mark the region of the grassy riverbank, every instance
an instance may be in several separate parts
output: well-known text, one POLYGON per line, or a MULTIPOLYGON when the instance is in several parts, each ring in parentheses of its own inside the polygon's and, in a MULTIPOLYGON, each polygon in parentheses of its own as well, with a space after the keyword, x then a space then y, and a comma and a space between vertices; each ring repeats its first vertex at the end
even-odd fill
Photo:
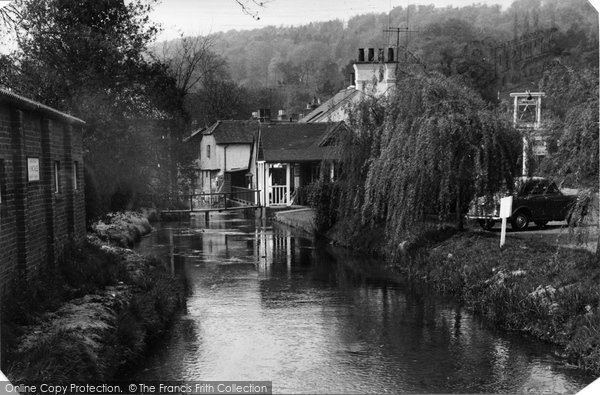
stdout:
POLYGON ((3 300, 3 319, 2 324, 4 368, 8 377, 14 382, 40 381, 51 382, 109 380, 122 368, 134 365, 142 358, 148 346, 157 340, 169 326, 172 318, 185 299, 186 289, 182 279, 172 277, 159 260, 142 256, 128 249, 109 244, 95 235, 89 235, 86 242, 72 249, 59 265, 25 281, 19 280, 12 285, 13 291, 3 300))
POLYGON ((450 229, 435 233, 434 239, 425 238, 419 243, 409 248, 405 257, 394 266, 397 271, 407 276, 410 280, 421 283, 443 294, 450 295, 461 300, 476 313, 486 318, 490 323, 508 330, 523 332, 536 338, 564 346, 564 355, 568 361, 596 374, 600 374, 600 278, 600 267, 595 256, 588 251, 555 246, 536 240, 514 239, 501 250, 498 245, 498 235, 476 232, 459 232, 450 229))

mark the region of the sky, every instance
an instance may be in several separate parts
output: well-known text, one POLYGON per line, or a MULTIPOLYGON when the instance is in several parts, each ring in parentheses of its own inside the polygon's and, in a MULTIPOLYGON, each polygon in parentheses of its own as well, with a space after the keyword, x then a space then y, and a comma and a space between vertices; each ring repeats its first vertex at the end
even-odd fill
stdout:
MULTIPOLYGON (((433 4, 437 7, 444 7, 450 5, 457 7, 461 7, 477 3, 490 5, 499 4, 505 9, 512 4, 513 0, 265 0, 265 6, 261 8, 254 6, 253 10, 257 11, 260 19, 256 20, 243 12, 236 0, 161 0, 152 14, 152 19, 163 26, 163 32, 159 35, 159 40, 172 39, 182 34, 187 35, 202 35, 235 29, 240 30, 248 30, 272 25, 279 26, 286 26, 306 24, 312 21, 324 21, 336 19, 347 20, 357 14, 389 12, 391 8, 399 6, 404 8, 408 5, 433 4)), ((591 0, 598 10, 600 0, 591 0)), ((240 0, 247 3, 252 5, 252 0, 240 0)))
MULTIPOLYGON (((236 0, 160 0, 151 15, 152 20, 161 24, 163 29, 157 38, 158 41, 168 40, 184 35, 202 35, 231 30, 247 30, 260 28, 271 25, 278 26, 295 26, 305 24, 314 21, 324 21, 338 19, 345 21, 358 14, 388 12, 393 8, 399 6, 405 8, 409 5, 433 4, 437 7, 443 7, 448 6, 461 7, 477 3, 490 5, 500 4, 505 10, 514 0, 264 0, 264 7, 257 7, 252 4, 252 0, 239 0, 253 6, 251 9, 258 12, 258 20, 244 13, 236 0)), ((0 0, 0 7, 9 4, 9 0, 0 0)), ((590 0, 598 8, 600 0, 590 0)), ((3 43, 0 43, 0 52, 2 52, 3 43)))
MULTIPOLYGON (((336 19, 346 20, 358 14, 389 12, 391 8, 399 6, 404 8, 409 4, 413 5, 422 4, 433 4, 437 7, 444 7, 449 5, 460 7, 476 3, 492 5, 499 4, 506 9, 514 0, 375 0, 266 0, 264 8, 254 7, 261 19, 257 20, 243 13, 241 8, 235 0, 162 0, 156 7, 151 17, 154 21, 162 24, 164 30, 159 37, 159 40, 174 38, 181 34, 187 35, 206 34, 235 29, 242 30, 261 28, 269 25, 286 26, 306 24, 312 21, 324 21, 336 19)), ((246 0, 247 4, 252 4, 252 0, 246 0)))

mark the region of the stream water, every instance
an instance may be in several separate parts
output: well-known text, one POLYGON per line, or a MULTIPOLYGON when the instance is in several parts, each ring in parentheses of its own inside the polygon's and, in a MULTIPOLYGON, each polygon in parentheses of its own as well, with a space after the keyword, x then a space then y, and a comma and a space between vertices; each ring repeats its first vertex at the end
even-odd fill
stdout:
POLYGON ((369 259, 357 254, 338 252, 288 228, 260 220, 246 219, 239 214, 213 214, 208 225, 201 216, 180 222, 165 223, 140 242, 137 251, 162 257, 172 271, 185 275, 191 288, 186 310, 178 317, 165 340, 158 344, 132 378, 136 380, 272 380, 274 393, 434 393, 467 392, 490 393, 574 393, 595 379, 569 367, 557 359, 551 346, 489 328, 460 306, 397 284, 359 269, 373 266, 369 259))

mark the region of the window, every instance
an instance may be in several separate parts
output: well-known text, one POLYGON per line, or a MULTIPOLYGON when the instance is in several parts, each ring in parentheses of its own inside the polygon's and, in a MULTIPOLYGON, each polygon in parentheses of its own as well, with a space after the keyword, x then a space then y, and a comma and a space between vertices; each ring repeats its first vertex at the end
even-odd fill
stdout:
POLYGON ((210 158, 211 154, 211 148, 210 144, 208 145, 207 146, 207 158, 210 158))
POLYGON ((560 192, 558 188, 554 182, 552 182, 548 187, 546 191, 547 194, 557 194, 560 192))
POLYGON ((78 190, 79 186, 78 185, 78 163, 79 162, 75 161, 73 163, 73 188, 74 190, 78 190))
POLYGON ((58 161, 54 161, 54 193, 60 193, 60 186, 61 188, 60 181, 60 162, 58 161))

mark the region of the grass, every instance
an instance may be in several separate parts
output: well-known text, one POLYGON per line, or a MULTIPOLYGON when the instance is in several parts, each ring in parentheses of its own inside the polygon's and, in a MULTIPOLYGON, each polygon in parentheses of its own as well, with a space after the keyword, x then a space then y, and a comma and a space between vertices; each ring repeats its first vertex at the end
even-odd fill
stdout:
POLYGON ((144 213, 128 211, 126 212, 118 212, 106 214, 102 219, 92 224, 91 228, 94 234, 104 241, 123 247, 132 247, 140 238, 143 235, 150 232, 152 228, 148 219, 153 214, 148 212, 144 213))
POLYGON ((74 250, 57 269, 40 274, 33 279, 19 282, 4 302, 2 329, 6 374, 15 382, 40 381, 53 382, 104 380, 112 378, 122 368, 136 365, 148 347, 164 333, 177 310, 184 302, 186 287, 181 278, 172 278, 159 260, 141 256, 128 249, 106 245, 96 237, 88 237, 87 242, 74 250))
POLYGON ((483 233, 467 232, 455 233, 448 237, 442 237, 429 243, 421 241, 419 248, 411 249, 410 255, 396 265, 396 269, 414 282, 418 282, 439 292, 460 299, 472 310, 497 326, 507 329, 527 333, 537 338, 563 346, 568 360, 593 373, 600 374, 600 290, 597 285, 600 280, 600 264, 592 253, 582 250, 565 248, 533 240, 517 239, 500 250, 497 236, 483 233))

